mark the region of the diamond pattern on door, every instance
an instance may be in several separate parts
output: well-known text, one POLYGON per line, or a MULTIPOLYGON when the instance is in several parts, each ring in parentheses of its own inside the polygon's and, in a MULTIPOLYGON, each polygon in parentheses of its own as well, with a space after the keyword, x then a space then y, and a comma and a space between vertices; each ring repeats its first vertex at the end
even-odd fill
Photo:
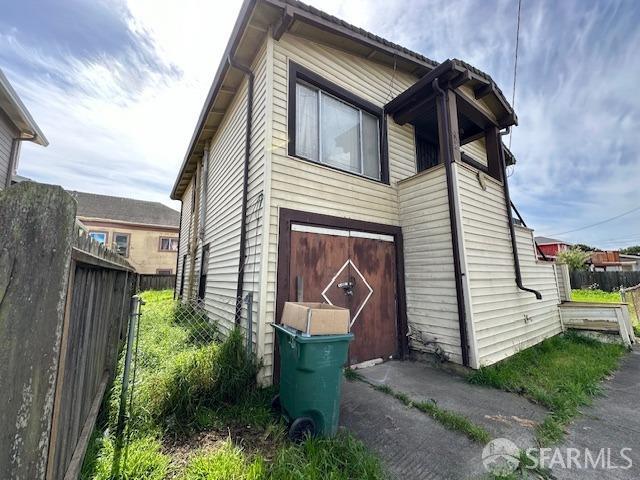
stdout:
POLYGON ((362 282, 369 291, 363 301, 358 303, 355 312, 352 317, 350 323, 351 328, 362 311, 366 304, 373 294, 373 290, 364 277, 349 258, 327 285, 323 291, 322 296, 327 303, 331 305, 335 304, 326 296, 327 292, 333 287, 336 280, 344 270, 348 267, 354 271, 360 278, 362 282))

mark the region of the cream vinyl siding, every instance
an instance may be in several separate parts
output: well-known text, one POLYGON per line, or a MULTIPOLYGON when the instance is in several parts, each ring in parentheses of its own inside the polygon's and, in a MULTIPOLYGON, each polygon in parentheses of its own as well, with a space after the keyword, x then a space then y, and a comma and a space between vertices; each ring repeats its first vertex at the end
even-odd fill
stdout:
POLYGON ((471 142, 470 142, 460 147, 461 152, 463 152, 467 154, 473 159, 486 167, 488 166, 488 162, 486 150, 486 142, 484 138, 482 138, 471 142))
POLYGON ((7 182, 7 178, 13 174, 10 170, 11 154, 13 139, 18 136, 18 131, 6 117, 3 112, 0 111, 0 190, 4 189, 7 182))
POLYGON ((185 190, 182 199, 182 204, 180 224, 180 237, 178 249, 178 264, 176 272, 176 294, 180 294, 180 288, 182 272, 184 267, 185 274, 184 291, 186 296, 188 286, 189 258, 188 254, 189 242, 191 231, 190 225, 192 205, 192 193, 194 186, 194 178, 192 178, 185 190), (183 258, 186 253, 187 259, 183 267, 183 258))
MULTIPOLYGON (((235 324, 235 310, 238 275, 242 204, 243 172, 245 157, 246 114, 248 83, 245 78, 233 99, 218 130, 210 143, 206 217, 204 243, 209 245, 209 261, 205 299, 205 308, 212 319, 218 322, 221 333, 226 335, 235 324)), ((245 265, 245 291, 259 288, 253 281, 252 273, 259 270, 260 248, 261 216, 260 199, 263 187, 262 181, 264 169, 265 81, 266 76, 265 61, 265 49, 263 48, 252 65, 254 76, 254 95, 247 217, 246 252, 248 256, 245 265)), ((255 298, 253 334, 257 318, 259 299, 255 298)), ((199 271, 201 247, 199 247, 196 267, 199 271)), ((246 318, 246 309, 243 307, 243 322, 246 318)))
POLYGON ((439 346, 452 362, 461 363, 461 353, 456 292, 448 200, 444 166, 438 166, 398 183, 400 211, 400 219, 403 233, 405 269, 405 283, 408 321, 410 332, 410 346, 413 350, 432 352, 439 346))
POLYGON ((558 307, 559 299, 555 273, 552 264, 537 263, 532 231, 522 227, 516 227, 518 249, 524 286, 540 291, 544 299, 538 301, 533 294, 519 290, 516 285, 513 258, 502 184, 486 176, 487 191, 482 189, 476 176, 476 170, 464 165, 456 165, 464 247, 468 272, 473 320, 480 365, 489 365, 560 332, 561 326, 558 307))
POLYGON ((416 173, 413 126, 399 126, 388 116, 388 130, 390 185, 362 178, 288 156, 288 119, 287 115, 288 93, 288 62, 292 60, 358 96, 381 107, 391 99, 414 83, 418 78, 380 65, 369 60, 321 45, 287 33, 278 41, 273 42, 272 114, 270 198, 267 205, 270 213, 268 232, 269 251, 267 257, 264 317, 260 326, 264 333, 263 359, 266 382, 270 381, 270 374, 273 363, 273 330, 267 325, 275 320, 275 307, 279 208, 287 208, 386 224, 400 225, 396 181, 416 173))

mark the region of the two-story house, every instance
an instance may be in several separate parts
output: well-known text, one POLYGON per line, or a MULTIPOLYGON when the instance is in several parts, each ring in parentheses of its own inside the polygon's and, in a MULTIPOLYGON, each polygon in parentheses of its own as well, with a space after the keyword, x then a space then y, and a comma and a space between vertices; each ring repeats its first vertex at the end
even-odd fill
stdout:
POLYGON ((9 82, 4 73, 0 69, 0 191, 10 186, 17 169, 21 143, 26 140, 47 147, 48 141, 9 82))
POLYGON ((182 201, 177 290, 183 299, 200 298, 223 332, 237 324, 250 333, 255 350, 264 363, 260 381, 270 382, 276 355, 271 323, 279 321, 285 301, 321 301, 350 308, 355 339, 350 348, 349 363, 406 356, 411 351, 434 352, 448 360, 474 368, 491 364, 561 331, 558 287, 553 264, 538 263, 531 229, 514 224, 505 168, 515 161, 502 145, 502 135, 518 122, 514 111, 491 77, 459 59, 436 62, 295 0, 246 0, 242 8, 194 132, 171 196, 182 201), (247 325, 246 296, 252 295, 252 325, 247 325))
POLYGON ((158 202, 148 201, 83 192, 68 191, 77 202, 77 219, 87 235, 114 250, 127 259, 139 274, 152 274, 175 275, 176 270, 180 213, 158 202))

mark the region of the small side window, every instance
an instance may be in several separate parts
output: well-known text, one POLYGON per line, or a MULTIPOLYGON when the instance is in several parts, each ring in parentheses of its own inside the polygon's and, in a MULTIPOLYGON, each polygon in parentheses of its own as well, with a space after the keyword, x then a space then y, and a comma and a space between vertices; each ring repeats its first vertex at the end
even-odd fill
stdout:
POLYGON ((129 257, 129 248, 130 234, 118 233, 114 233, 114 246, 118 254, 119 254, 125 257, 129 257))
POLYGON ((178 238, 166 237, 160 237, 159 250, 161 251, 174 252, 178 252, 178 238))

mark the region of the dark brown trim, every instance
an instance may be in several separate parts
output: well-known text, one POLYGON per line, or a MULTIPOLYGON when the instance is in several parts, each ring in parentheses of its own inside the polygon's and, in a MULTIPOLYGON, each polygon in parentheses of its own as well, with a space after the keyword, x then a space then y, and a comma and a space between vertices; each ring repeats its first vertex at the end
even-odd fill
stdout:
POLYGON ((171 269, 156 269, 156 275, 173 275, 173 270, 171 269), (167 273, 160 273, 162 272, 169 272, 167 273))
POLYGON ((294 16, 292 7, 288 4, 284 9, 283 15, 274 27, 272 35, 273 39, 277 41, 281 39, 282 35, 290 28, 294 20, 294 16))
POLYGON ((116 246, 114 247, 117 253, 117 249, 116 236, 120 235, 122 236, 126 236, 127 238, 127 246, 126 255, 122 255, 126 258, 130 257, 129 256, 131 243, 131 233, 114 231, 113 235, 112 244, 116 246))
POLYGON ((229 63, 233 68, 241 71, 247 78, 248 86, 246 105, 245 146, 245 156, 243 164, 243 183, 241 213, 240 238, 239 253, 238 276, 236 292, 235 319, 236 326, 240 324, 242 320, 243 290, 244 288, 244 274, 246 258, 247 205, 248 201, 249 177, 249 167, 251 156, 251 140, 253 120, 254 76, 250 67, 236 63, 230 56, 229 63))
POLYGON ((500 147, 499 153, 502 175, 504 179, 503 186, 504 191, 505 205, 507 212, 507 218, 512 248, 515 276, 515 283, 520 290, 534 294, 537 300, 542 300, 542 295, 539 291, 524 286, 522 282, 521 270, 517 245, 517 241, 513 219, 512 206, 506 172, 506 163, 504 157, 504 150, 500 147))
POLYGON ((187 167, 190 162, 199 138, 201 132, 204 128, 210 111, 213 107, 215 101, 222 86, 223 81, 230 66, 228 60, 234 54, 243 35, 242 35, 251 17, 252 12, 257 0, 245 0, 242 5, 234 26, 223 56, 217 70, 203 107, 201 111, 186 154, 175 182, 171 193, 170 198, 174 200, 179 200, 178 191, 187 167))
POLYGON ((503 181, 503 177, 502 173, 500 151, 502 148, 502 142, 499 134, 499 130, 495 127, 490 127, 485 132, 485 145, 487 156, 488 170, 488 174, 495 179, 499 181, 503 181))
POLYGON ((22 140, 18 138, 14 138, 12 141, 9 159, 7 175, 5 184, 5 188, 9 188, 11 186, 14 172, 16 166, 22 140))
POLYGON ((489 174, 489 172, 488 167, 479 162, 471 157, 471 156, 464 152, 461 152, 461 158, 462 162, 467 164, 474 168, 483 172, 487 174, 489 174))
POLYGON ((288 94, 288 155, 302 160, 338 171, 376 182, 389 184, 389 172, 387 138, 387 129, 386 116, 383 109, 370 102, 359 97, 348 90, 327 80, 314 72, 292 61, 289 61, 288 94), (380 179, 369 177, 349 170, 345 170, 328 164, 302 157, 296 154, 296 87, 298 80, 302 80, 340 99, 349 104, 378 118, 379 134, 380 168, 380 179))
MULTIPOLYGON (((279 323, 285 303, 288 299, 289 285, 289 271, 291 244, 291 227, 292 223, 334 228, 355 230, 372 233, 385 234, 393 236, 396 249, 396 301, 398 328, 398 351, 401 358, 405 358, 409 350, 407 334, 406 296, 404 270, 403 242, 401 227, 387 224, 382 224, 289 209, 281 208, 279 215, 278 257, 277 270, 276 307, 275 323, 279 323)), ((278 377, 279 367, 276 342, 274 352, 274 378, 278 377)))
POLYGON ((463 95, 456 92, 457 108, 459 113, 467 118, 484 130, 492 126, 497 126, 497 122, 487 115, 463 95))
POLYGON ((456 210, 456 203, 452 165, 456 159, 456 155, 459 150, 459 140, 457 136, 458 129, 456 105, 457 100, 453 91, 447 89, 441 90, 437 78, 433 82, 433 87, 437 94, 437 112, 440 147, 445 168, 453 256, 459 329, 462 361, 464 366, 469 366, 469 348, 466 318, 466 310, 462 280, 462 268, 461 263, 460 240, 458 236, 458 220, 456 210))

